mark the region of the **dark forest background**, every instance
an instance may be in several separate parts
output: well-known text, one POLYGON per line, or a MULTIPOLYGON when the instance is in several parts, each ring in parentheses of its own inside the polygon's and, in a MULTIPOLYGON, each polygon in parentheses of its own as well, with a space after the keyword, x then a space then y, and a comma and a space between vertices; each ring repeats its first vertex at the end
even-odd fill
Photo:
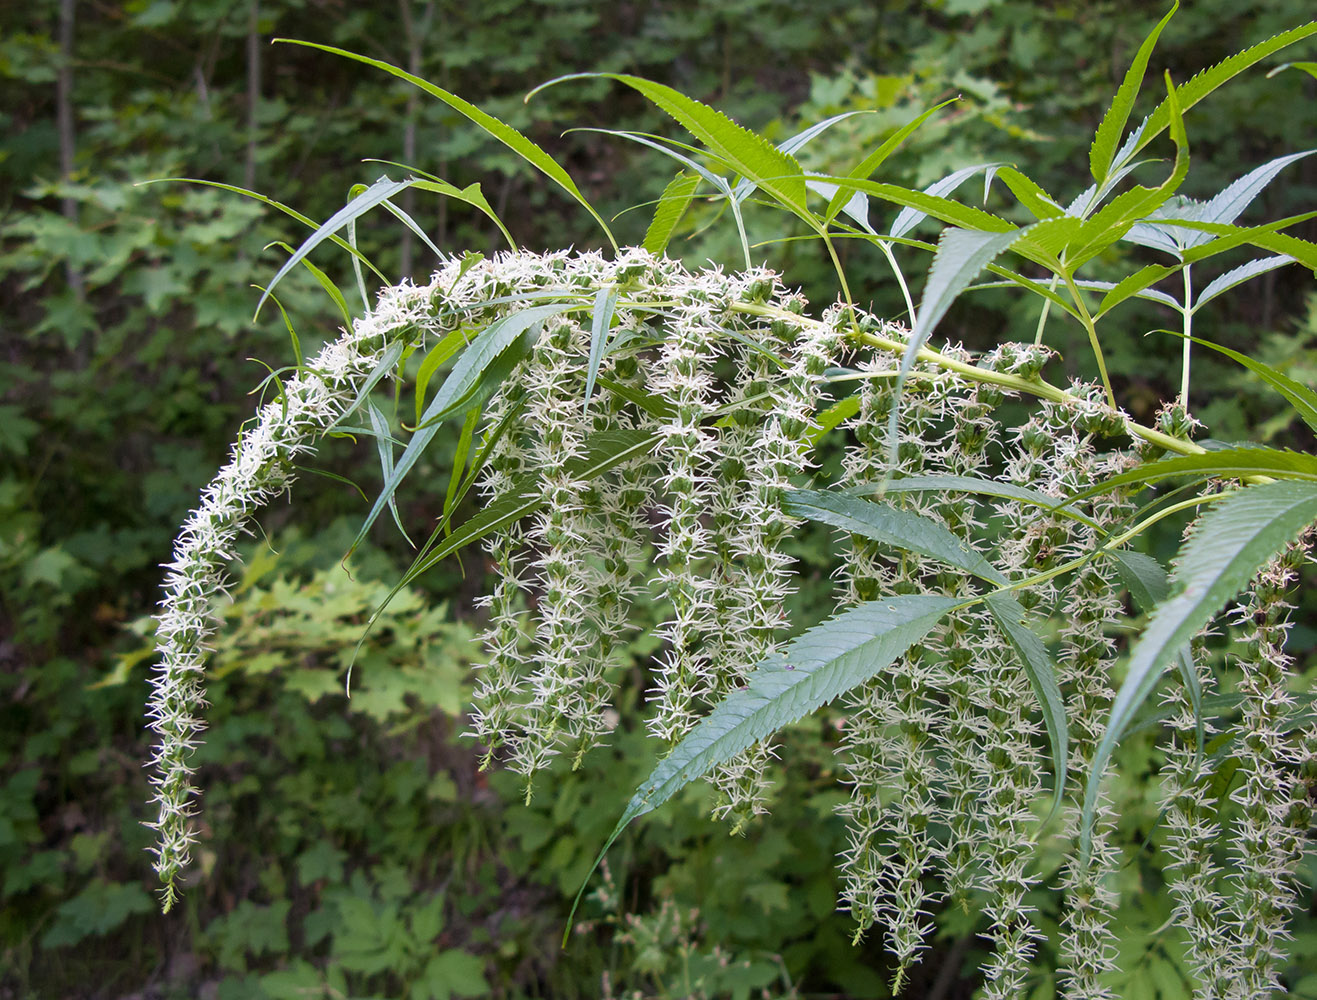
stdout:
MULTIPOLYGON (((339 563, 364 509, 356 490, 331 477, 304 475, 296 490, 297 530, 287 504, 275 504, 248 549, 211 672, 212 727, 198 761, 207 798, 197 862, 181 906, 162 917, 152 891, 143 723, 152 609, 173 533, 255 404, 248 392, 294 356, 279 309, 251 320, 258 290, 309 231, 279 211, 217 187, 141 181, 188 176, 257 190, 319 221, 343 204, 352 185, 404 171, 365 158, 408 162, 462 186, 475 181, 526 248, 596 247, 591 220, 445 106, 379 72, 311 49, 269 44, 277 35, 332 44, 411 69, 506 120, 549 149, 607 217, 659 197, 673 164, 594 127, 672 133, 669 123, 628 89, 582 80, 521 100, 536 83, 583 69, 635 73, 678 87, 778 141, 831 114, 863 109, 807 146, 806 165, 840 171, 932 103, 961 98, 884 165, 885 179, 922 187, 962 165, 1016 162, 1053 192, 1084 187, 1088 137, 1158 10, 1137 2, 664 0, 513 0, 353 3, 348 0, 30 0, 0 5, 0 997, 337 997, 886 996, 887 971, 875 934, 853 947, 848 916, 835 912, 834 856, 846 846, 831 809, 843 796, 824 721, 792 733, 772 818, 737 839, 706 819, 708 799, 693 790, 624 837, 566 950, 557 945, 576 886, 654 752, 624 724, 614 747, 542 783, 528 806, 516 781, 477 770, 477 749, 461 738, 476 596, 485 586, 478 555, 431 574, 395 603, 358 662, 362 687, 344 699, 342 673, 363 621, 405 564, 406 545, 385 530, 346 575, 339 563)), ((1273 156, 1317 146, 1317 79, 1256 71, 1238 79, 1187 118, 1194 165, 1186 194, 1203 197, 1273 156)), ((1313 383, 1317 373, 1317 300, 1308 274, 1289 267, 1221 300, 1201 333, 1313 383)), ((1197 0, 1171 21, 1152 64, 1177 80, 1312 14, 1304 2, 1197 0)), ((1311 445, 1238 370, 1204 355, 1195 360, 1195 410, 1217 436, 1311 445)), ((1163 894, 1134 873, 1121 997, 1188 996, 1163 894)), ((1150 306, 1105 345, 1121 397, 1142 421, 1174 387, 1179 342, 1144 333, 1170 323, 1150 306)), ((974 920, 947 912, 911 997, 968 997, 977 983, 974 920)), ((988 292, 957 306, 942 333, 976 347, 1033 334, 1036 311, 988 292)), ((402 204, 447 252, 498 250, 498 231, 464 207, 408 192, 402 204)), ((425 277, 434 256, 383 212, 362 222, 358 239, 388 275, 425 277)), ((344 321, 323 289, 305 272, 282 283, 279 296, 307 354, 344 321)), ((757 250, 819 304, 836 295, 829 264, 812 243, 774 243, 757 250)), ((1152 759, 1132 741, 1118 797, 1134 846, 1156 822, 1152 759)), ((1294 215, 1317 202, 1317 157, 1292 165, 1242 222, 1294 215)), ((700 205, 673 248, 692 263, 735 259, 735 232, 700 205)), ((903 309, 884 262, 869 248, 845 260, 856 297, 893 318, 903 309)), ((416 470, 402 517, 427 528, 439 510, 451 441, 416 470)), ((373 448, 336 440, 317 455, 317 469, 378 488, 373 448)), ((1300 916, 1292 981, 1296 995, 1317 996, 1317 929, 1300 916)), ((827 606, 828 580, 806 574, 798 600, 806 616, 827 606)), ((319 251, 314 259, 353 301, 347 257, 319 251)), ((620 217, 618 236, 638 243, 650 214, 646 206, 620 217)), ((801 537, 803 566, 823 566, 826 538, 801 537)), ((752 240, 778 236, 779 217, 750 215, 752 240)), ((1034 996, 1050 997, 1056 984, 1040 973, 1034 996)))

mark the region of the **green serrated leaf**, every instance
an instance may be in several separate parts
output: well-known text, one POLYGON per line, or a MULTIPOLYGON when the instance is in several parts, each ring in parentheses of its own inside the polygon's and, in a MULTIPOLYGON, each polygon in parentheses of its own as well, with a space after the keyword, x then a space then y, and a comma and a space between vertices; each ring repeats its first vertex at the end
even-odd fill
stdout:
MULTIPOLYGON (((1006 164, 996 163, 984 163, 961 168, 931 184, 922 192, 926 195, 941 198, 951 193, 972 176, 982 171, 985 173, 985 193, 987 186, 987 179, 1006 164)), ((898 213, 888 234, 893 239, 902 237, 917 225, 927 214, 914 207, 906 206, 898 213)), ((984 228, 972 225, 967 228, 984 228)))
POLYGON ((634 794, 591 869, 595 870, 610 846, 632 820, 660 806, 682 788, 762 740, 880 673, 927 634, 960 600, 933 595, 902 595, 859 605, 803 633, 789 644, 784 653, 761 662, 747 677, 746 685, 730 694, 702 719, 658 765, 634 794))
POLYGON ((1064 208, 1038 184, 1013 167, 1001 165, 996 174, 1022 205, 1027 209, 1040 221, 1064 216, 1064 208))
POLYGON ((1145 75, 1148 63, 1159 36, 1178 9, 1178 0, 1141 45, 1097 131, 1090 149, 1090 170, 1095 181, 1100 185, 1105 181, 1145 75))
POLYGON ((1317 518, 1317 483, 1280 481, 1244 488, 1220 500, 1198 520, 1194 534, 1183 547, 1171 584, 1173 594, 1159 605, 1131 653, 1125 679, 1116 695, 1103 737, 1093 760, 1081 821, 1081 856, 1088 860, 1100 778, 1123 731, 1156 684, 1169 658, 1209 622, 1228 600, 1245 587, 1256 571, 1317 518))
POLYGON ((1153 213, 1168 201, 1184 181, 1189 169, 1189 148, 1176 91, 1168 73, 1165 80, 1170 111, 1170 132, 1177 152, 1171 173, 1163 183, 1154 189, 1139 185, 1116 197, 1086 221, 1068 249, 1066 259, 1072 272, 1102 253, 1119 240, 1137 223, 1153 213))
MULTIPOLYGON (((990 213, 940 196, 889 184, 831 175, 806 175, 805 179, 871 195, 894 204, 901 205, 954 226, 969 230, 998 233, 1017 232, 1017 228, 1009 222, 990 213)), ((970 168, 971 173, 982 168, 970 168)))
POLYGON ((893 547, 927 556, 998 585, 1005 585, 1009 581, 984 556, 971 548, 944 526, 919 513, 899 509, 884 503, 827 491, 799 490, 787 492, 782 507, 789 515, 805 518, 872 539, 893 547))
POLYGON ((1017 242, 1031 227, 1000 232, 989 232, 951 228, 944 231, 938 245, 938 250, 926 280, 918 312, 906 348, 894 388, 888 423, 889 469, 897 466, 901 392, 921 350, 952 303, 986 265, 1017 242))
POLYGON ((857 394, 845 397, 832 404, 815 418, 815 427, 808 433, 807 438, 811 446, 817 445, 819 441, 843 422, 859 412, 861 404, 861 398, 857 394))
POLYGON ((1304 453, 1253 445, 1215 449, 1202 454, 1172 457, 1148 463, 1107 479, 1103 483, 1077 494, 1070 499, 1072 503, 1110 490, 1115 487, 1159 482, 1172 477, 1192 475, 1222 478, 1240 478, 1248 476, 1263 475, 1281 478, 1317 481, 1317 456, 1304 453))
POLYGON ((460 327, 451 331, 432 348, 428 351, 423 359, 416 378, 415 397, 415 422, 418 426, 423 419, 426 392, 430 381, 439 367, 454 356, 469 343, 467 329, 460 327))
MULTIPOLYGON (((871 109, 844 112, 817 123, 790 137, 777 145, 777 149, 784 154, 793 155, 820 134, 838 122, 856 115, 877 113, 871 109)), ((737 184, 733 192, 733 199, 740 204, 757 190, 757 183, 747 178, 742 178, 737 184)))
POLYGON ((679 171, 665 188, 659 200, 643 241, 643 248, 653 254, 660 255, 664 253, 677 227, 698 190, 700 179, 698 175, 679 171))
POLYGON ((1287 255, 1279 255, 1271 257, 1256 259, 1232 269, 1212 280, 1199 294, 1192 306, 1195 311, 1219 295, 1255 277, 1295 262, 1294 258, 1287 255))
MULTIPOLYGON (((947 492, 963 492, 1018 501, 1077 521, 1091 527, 1098 527, 1097 522, 1075 510, 1068 504, 1058 507, 1056 498, 1043 492, 1009 483, 958 475, 929 474, 905 477, 889 481, 884 492, 891 494, 931 492, 941 494, 947 492)), ((874 492, 875 486, 852 487, 856 491, 874 492)))
POLYGON ((1317 432, 1317 392, 1285 375, 1274 368, 1235 351, 1209 341, 1194 337, 1190 338, 1196 343, 1223 354, 1252 371, 1283 396, 1294 408, 1309 427, 1317 432))
POLYGON ((665 85, 632 75, 609 73, 585 73, 564 76, 543 85, 539 89, 572 79, 601 77, 616 80, 635 89, 688 130, 720 158, 798 215, 807 218, 804 178, 800 166, 791 155, 782 152, 766 140, 738 124, 724 114, 665 85))
MULTIPOLYGON (((1137 609, 1146 614, 1151 614, 1166 597, 1170 588, 1168 575, 1159 562, 1146 554, 1129 551, 1110 551, 1106 555, 1111 558, 1137 609)), ((1193 662, 1191 647, 1187 643, 1178 650, 1176 661, 1184 684, 1189 694, 1195 720, 1197 754, 1201 755, 1205 741, 1205 725, 1203 711, 1203 694, 1197 670, 1193 662)))
MULTIPOLYGON (((851 178, 866 179, 914 132, 932 116, 945 106, 960 98, 952 98, 928 109, 895 132, 851 169, 847 176, 851 178)), ((833 220, 849 199, 850 192, 841 190, 833 195, 825 210, 824 217, 825 225, 833 220)))
POLYGON ((1095 319, 1099 319, 1117 305, 1131 298, 1138 296, 1151 286, 1180 270, 1180 266, 1147 265, 1115 284, 1099 304, 1095 319))
MULTIPOLYGON (((1317 34, 1317 22, 1308 22, 1248 48, 1197 74, 1176 91, 1180 112, 1186 111, 1234 77, 1272 54, 1292 44, 1317 34)), ((1154 110, 1116 156, 1116 163, 1123 163, 1134 156, 1171 125, 1173 116, 1169 98, 1154 110)))

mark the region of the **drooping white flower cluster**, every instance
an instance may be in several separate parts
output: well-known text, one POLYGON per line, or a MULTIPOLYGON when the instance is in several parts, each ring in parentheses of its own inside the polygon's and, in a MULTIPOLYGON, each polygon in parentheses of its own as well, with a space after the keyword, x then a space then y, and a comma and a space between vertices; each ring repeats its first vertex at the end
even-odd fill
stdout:
MULTIPOLYGON (((483 538, 493 585, 484 599, 486 663, 478 675, 470 728, 489 750, 528 782, 559 756, 576 762, 616 726, 615 685, 631 663, 639 606, 654 611, 647 728, 672 746, 786 640, 785 604, 794 582, 784 543, 800 524, 783 510, 783 494, 807 481, 817 421, 832 377, 859 405, 839 428, 847 441, 838 484, 859 495, 888 485, 884 500, 938 522, 1016 582, 1039 577, 1013 595, 1050 632, 1071 738, 1071 769, 1060 820, 1047 834, 1065 860, 1056 872, 1040 870, 1036 842, 1050 759, 1036 697, 999 623, 981 603, 955 612, 879 676, 849 693, 839 723, 851 796, 840 810, 849 830, 842 896, 862 932, 878 927, 903 979, 925 949, 939 904, 979 910, 991 951, 983 966, 985 997, 1021 996, 1047 923, 1054 921, 1060 994, 1086 1000, 1111 996, 1119 869, 1112 804, 1100 794, 1090 860, 1078 862, 1079 805, 1112 697, 1116 623, 1128 613, 1121 577, 1106 559, 1061 576, 1047 572, 1093 550, 1133 509, 1126 495, 1111 491, 1086 506, 1087 521, 962 489, 900 489, 900 478, 932 474, 1001 482, 1056 498, 1087 488, 1134 461, 1137 449, 1117 447, 1127 422, 1092 386, 1072 385, 1068 402, 1022 406, 990 381, 965 375, 964 365, 1030 380, 1048 363, 1046 349, 1008 344, 979 359, 954 346, 941 352, 960 372, 927 362, 915 366, 900 401, 896 469, 890 469, 887 429, 899 356, 857 352, 851 334, 869 332, 900 345, 904 329, 839 305, 810 320, 803 301, 768 271, 691 273, 672 261, 629 249, 610 261, 596 254, 518 254, 448 263, 427 285, 386 289, 375 310, 314 358, 263 408, 179 534, 157 629, 161 655, 150 712, 156 734, 157 863, 168 908, 189 853, 195 794, 189 757, 199 738, 206 645, 237 537, 261 504, 290 485, 296 458, 353 406, 398 340, 425 342, 459 330, 472 340, 503 318, 548 305, 524 334, 524 354, 489 393, 475 397, 481 496, 488 508, 515 499, 534 509, 483 538), (1036 913, 1039 888, 1059 889, 1059 911, 1036 913)), ((1163 781, 1167 801, 1166 870, 1206 996, 1257 996, 1274 986, 1291 880, 1311 815, 1303 771, 1314 750, 1288 727, 1282 590, 1292 574, 1294 556, 1261 581, 1240 620, 1247 642, 1232 662, 1243 678, 1244 709, 1234 735, 1245 783, 1222 804, 1210 798, 1211 772, 1189 744, 1196 722, 1179 694, 1163 781), (1212 844, 1225 825, 1235 834, 1234 879, 1225 881, 1212 844)), ((983 584, 928 559, 858 536, 846 536, 839 571, 843 607, 894 594, 981 595, 983 584)), ((754 746, 710 775, 721 795, 716 811, 738 826, 764 808, 768 746, 754 746)), ((1172 413, 1163 422, 1167 434, 1184 429, 1172 413)))
POLYGON ((240 434, 229 461, 202 494, 200 505, 183 524, 166 570, 165 593, 157 619, 156 641, 160 657, 147 714, 159 739, 150 763, 158 808, 156 867, 164 886, 164 907, 167 912, 175 900, 175 879, 188 862, 194 836, 190 821, 196 796, 189 759, 205 726, 198 713, 205 702, 204 667, 215 619, 214 601, 224 590, 227 566, 235 558, 234 544, 248 521, 269 499, 287 489, 294 476, 296 459, 310 449, 316 437, 342 416, 391 343, 412 336, 428 319, 431 297, 429 289, 405 283, 382 293, 374 312, 354 324, 352 331, 325 347, 307 366, 283 385, 280 398, 263 406, 252 424, 240 434))

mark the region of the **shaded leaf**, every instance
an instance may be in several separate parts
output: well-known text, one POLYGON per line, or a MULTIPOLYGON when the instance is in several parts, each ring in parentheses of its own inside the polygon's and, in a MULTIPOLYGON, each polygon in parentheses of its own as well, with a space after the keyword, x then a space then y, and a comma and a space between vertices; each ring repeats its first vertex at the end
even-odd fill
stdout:
POLYGON ((614 312, 619 296, 619 291, 616 287, 600 288, 596 296, 592 317, 591 337, 586 386, 584 392, 584 409, 587 413, 602 359, 608 342, 614 312))
MULTIPOLYGON (((1144 553, 1117 550, 1108 552, 1137 609, 1145 614, 1151 614, 1166 597, 1170 588, 1168 575, 1159 562, 1144 553)), ((1197 753, 1201 755, 1205 740, 1205 727, 1203 709, 1204 700, 1198 673, 1193 662, 1191 647, 1186 643, 1177 651, 1176 660, 1182 680, 1189 695, 1195 719, 1197 753)))
POLYGON ((1088 859, 1100 779, 1123 731, 1156 684, 1169 658, 1209 622, 1228 600, 1245 587, 1259 569, 1317 517, 1317 483, 1280 481, 1244 488, 1220 500, 1198 520, 1194 534, 1184 546, 1171 582, 1173 594, 1159 605, 1131 653, 1127 674, 1116 696, 1103 737, 1094 758, 1081 819, 1081 856, 1088 859))
POLYGON ((1288 377, 1274 368, 1233 350, 1199 338, 1190 338, 1195 342, 1227 356, 1252 371, 1283 396, 1294 408, 1309 427, 1317 432, 1317 394, 1311 388, 1288 377))
POLYGON ((827 491, 798 490, 788 492, 783 499, 783 508, 789 514, 822 523, 875 540, 895 548, 924 555, 999 585, 1008 584, 1008 579, 984 557, 941 524, 919 513, 899 509, 884 503, 827 491))
MULTIPOLYGON (((632 820, 660 806, 682 788, 762 740, 880 673, 924 636, 958 603, 958 599, 929 595, 904 595, 858 605, 799 635, 783 653, 761 662, 747 677, 746 685, 730 694, 702 719, 656 767, 635 793, 591 868, 596 869, 611 845, 632 820)), ((571 913, 579 902, 584 884, 571 913)))
POLYGON ((1199 294, 1193 305, 1195 310, 1219 295, 1256 276, 1296 262, 1294 258, 1287 255, 1279 255, 1274 257, 1256 259, 1233 269, 1219 276, 1208 284, 1199 294))
POLYGON ((1048 736, 1052 759, 1054 786, 1053 806, 1043 825, 1048 823, 1061 806, 1068 769, 1069 738, 1065 702, 1060 690, 1051 656, 1042 640, 1026 622, 1024 609, 1015 599, 1005 594, 988 596, 986 603, 995 623, 1005 636, 1025 672, 1038 702, 1048 736))

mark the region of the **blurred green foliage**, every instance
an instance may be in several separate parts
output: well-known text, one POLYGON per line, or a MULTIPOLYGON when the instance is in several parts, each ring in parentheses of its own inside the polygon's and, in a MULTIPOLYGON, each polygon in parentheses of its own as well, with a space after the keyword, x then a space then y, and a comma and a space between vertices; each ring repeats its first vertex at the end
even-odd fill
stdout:
MULTIPOLYGON (((876 945, 851 946, 849 918, 835 911, 836 775, 827 740, 799 740, 780 779, 774 822, 729 840, 694 789, 626 835, 566 952, 557 950, 569 899, 653 753, 635 731, 635 705, 624 705, 614 748, 546 781, 528 807, 515 780, 479 771, 461 734, 472 595, 484 590, 481 565, 453 566, 394 603, 357 655, 350 701, 342 694, 345 667, 403 547, 389 538, 349 574, 335 561, 355 533, 356 492, 334 480, 304 476, 296 498, 309 523, 333 525, 313 540, 285 531, 277 509, 266 522, 274 543, 252 543, 214 664, 208 742, 197 758, 209 790, 196 884, 169 919, 156 913, 145 855, 142 703, 157 575, 172 533, 251 405, 245 394, 293 353, 278 309, 250 318, 263 283, 307 231, 277 211, 213 188, 139 181, 183 176, 259 188, 318 221, 340 206, 350 186, 396 169, 362 159, 408 160, 461 186, 476 181, 529 248, 595 245, 589 220, 437 103, 418 100, 400 83, 312 50, 265 44, 274 35, 314 40, 406 65, 497 114, 550 149, 609 216, 661 192, 670 166, 635 146, 572 126, 664 131, 668 126, 640 98, 593 79, 519 99, 534 84, 579 69, 639 73, 733 110, 741 121, 779 139, 839 111, 863 110, 807 147, 806 164, 842 171, 884 136, 939 100, 961 98, 887 165, 896 181, 920 185, 971 162, 1022 162, 1051 191, 1081 185, 1085 139, 1148 24, 1146 6, 1125 0, 1037 5, 1016 0, 821 0, 805 8, 779 0, 606 5, 580 0, 350 4, 332 0, 137 0, 104 6, 33 0, 0 8, 0 797, 0 997, 729 996, 826 992, 883 997, 888 976, 876 945), (70 72, 68 172, 61 166, 60 67, 70 72), (60 9, 74 10, 70 52, 61 55, 60 9)), ((1190 121, 1198 196, 1277 154, 1317 146, 1313 78, 1296 72, 1242 77, 1190 121)), ((1137 852, 1154 831, 1151 750, 1133 740, 1120 769, 1130 877, 1126 998, 1187 995, 1160 885, 1143 883, 1137 852)), ((1317 303, 1298 274, 1275 272, 1216 311, 1209 335, 1311 383, 1317 368, 1317 303)), ((1172 23, 1157 52, 1176 79, 1301 19, 1301 3, 1203 1, 1172 23)), ((1202 357, 1194 376, 1217 434, 1310 445, 1229 362, 1202 357)), ((1169 324, 1150 306, 1105 348, 1126 400, 1159 399, 1175 370, 1178 343, 1142 333, 1169 324)), ((973 984, 975 926, 944 913, 923 990, 967 997, 973 984)), ((1037 316, 989 292, 952 311, 943 332, 978 347, 1034 325, 1037 316)), ((475 214, 420 200, 404 204, 447 251, 497 249, 497 231, 475 214)), ((340 319, 309 274, 283 282, 279 294, 308 352, 340 319)), ((391 278, 431 263, 383 214, 357 235, 391 278)), ((829 264, 807 243, 760 248, 818 301, 832 296, 829 264)), ((1263 196, 1257 218, 1281 218, 1314 202, 1317 159, 1307 159, 1263 196)), ((895 317, 903 307, 881 258, 846 261, 858 298, 895 317)), ((823 611, 825 545, 807 537, 799 622, 823 611)), ((370 449, 335 447, 316 460, 320 469, 374 485, 370 449)), ((1317 929, 1300 923, 1294 994, 1317 997, 1317 929)), ((731 227, 718 225, 673 246, 692 260, 730 259, 731 227)), ((438 514, 443 478, 411 502, 403 522, 423 525, 438 514)), ((620 237, 639 241, 647 212, 622 216, 620 237)), ((341 254, 319 260, 353 294, 341 254)))

